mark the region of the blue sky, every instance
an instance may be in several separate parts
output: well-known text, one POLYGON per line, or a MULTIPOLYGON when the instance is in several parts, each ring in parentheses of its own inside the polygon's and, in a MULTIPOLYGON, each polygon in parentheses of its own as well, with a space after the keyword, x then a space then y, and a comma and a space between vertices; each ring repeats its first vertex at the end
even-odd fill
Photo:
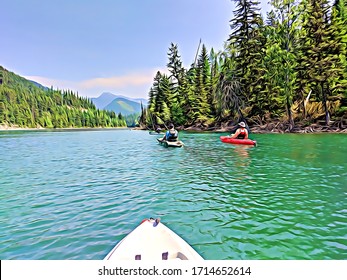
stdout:
MULTIPOLYGON (((4 0, 1 4, 0 24, 1 28, 0 64, 8 70, 49 87, 74 90, 82 96, 97 97, 103 92, 110 92, 134 98, 147 98, 155 73, 159 70, 164 72, 168 60, 167 53, 171 42, 178 45, 179 53, 185 66, 189 66, 193 62, 200 38, 208 49, 222 50, 224 42, 230 33, 229 21, 233 16, 234 4, 231 0, 4 0)), ((262 0, 262 6, 266 7, 267 0, 262 0)), ((267 11, 263 7, 261 12, 267 11)))

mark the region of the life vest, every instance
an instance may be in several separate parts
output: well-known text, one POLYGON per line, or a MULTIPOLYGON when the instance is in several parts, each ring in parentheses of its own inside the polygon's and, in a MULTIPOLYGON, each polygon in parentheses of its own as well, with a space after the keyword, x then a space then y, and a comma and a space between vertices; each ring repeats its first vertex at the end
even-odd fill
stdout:
POLYGON ((241 126, 240 130, 240 134, 236 137, 239 139, 244 139, 246 136, 246 128, 242 128, 241 126))
POLYGON ((166 132, 166 140, 170 142, 172 142, 177 141, 178 135, 178 134, 177 130, 171 130, 170 128, 170 130, 166 132))

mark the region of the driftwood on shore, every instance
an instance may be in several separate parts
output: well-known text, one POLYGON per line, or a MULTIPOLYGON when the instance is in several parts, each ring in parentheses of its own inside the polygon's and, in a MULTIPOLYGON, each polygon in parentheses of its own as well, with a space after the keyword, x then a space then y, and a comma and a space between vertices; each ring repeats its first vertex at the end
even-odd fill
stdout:
MULTIPOLYGON (((311 125, 297 124, 292 127, 292 129, 288 123, 278 122, 272 122, 262 125, 252 125, 249 127, 251 132, 256 134, 269 133, 321 133, 325 132, 332 133, 347 133, 347 127, 343 127, 341 128, 335 125, 330 126, 318 124, 309 124, 311 125)), ((200 125, 195 126, 183 127, 179 127, 178 130, 201 132, 209 132, 207 131, 216 132, 226 132, 230 133, 235 129, 235 125, 222 124, 218 126, 209 127, 205 127, 200 125)))
POLYGON ((312 124, 308 125, 298 124, 291 127, 288 124, 279 122, 275 122, 273 123, 269 123, 264 125, 260 125, 251 127, 251 132, 254 133, 319 133, 323 132, 340 133, 345 133, 347 132, 347 128, 340 128, 336 126, 331 126, 316 124, 312 124))

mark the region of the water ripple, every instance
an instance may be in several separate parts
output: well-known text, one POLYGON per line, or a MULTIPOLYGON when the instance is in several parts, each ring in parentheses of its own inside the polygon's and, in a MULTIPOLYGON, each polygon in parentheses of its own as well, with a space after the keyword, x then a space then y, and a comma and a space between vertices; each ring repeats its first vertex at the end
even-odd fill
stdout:
POLYGON ((0 154, 0 213, 1 217, 0 248, 1 259, 102 259, 115 244, 135 227, 145 217, 159 217, 186 240, 207 259, 347 259, 346 213, 347 199, 346 193, 347 164, 345 159, 347 140, 339 135, 282 135, 253 135, 259 142, 258 148, 228 145, 218 141, 221 134, 209 133, 180 133, 186 147, 179 149, 163 148, 154 138, 143 131, 115 130, 90 131, 0 132, 0 147, 5 153, 0 154), (335 146, 341 147, 337 153, 335 146))

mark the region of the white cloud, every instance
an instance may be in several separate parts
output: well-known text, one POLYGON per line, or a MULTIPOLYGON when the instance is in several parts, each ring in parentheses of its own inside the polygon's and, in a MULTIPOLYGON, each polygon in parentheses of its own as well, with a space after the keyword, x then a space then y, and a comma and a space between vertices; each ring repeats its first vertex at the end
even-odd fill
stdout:
POLYGON ((80 87, 85 89, 100 88, 110 88, 119 89, 136 86, 145 85, 150 85, 153 80, 153 73, 132 73, 127 75, 121 76, 107 77, 99 78, 95 78, 79 82, 80 87))
POLYGON ((157 71, 166 72, 166 69, 151 69, 143 71, 130 73, 121 76, 103 77, 98 77, 86 80, 80 81, 60 80, 51 78, 36 76, 26 76, 26 78, 34 81, 48 87, 53 86, 54 89, 69 89, 77 93, 81 96, 92 97, 97 97, 104 92, 109 92, 135 98, 147 98, 149 90, 153 83, 153 80, 157 71))
POLYGON ((39 83, 44 86, 49 87, 53 87, 54 89, 58 89, 63 90, 67 89, 71 90, 75 92, 79 91, 78 89, 78 85, 76 82, 64 80, 58 80, 56 79, 39 76, 25 76, 25 78, 39 83))

